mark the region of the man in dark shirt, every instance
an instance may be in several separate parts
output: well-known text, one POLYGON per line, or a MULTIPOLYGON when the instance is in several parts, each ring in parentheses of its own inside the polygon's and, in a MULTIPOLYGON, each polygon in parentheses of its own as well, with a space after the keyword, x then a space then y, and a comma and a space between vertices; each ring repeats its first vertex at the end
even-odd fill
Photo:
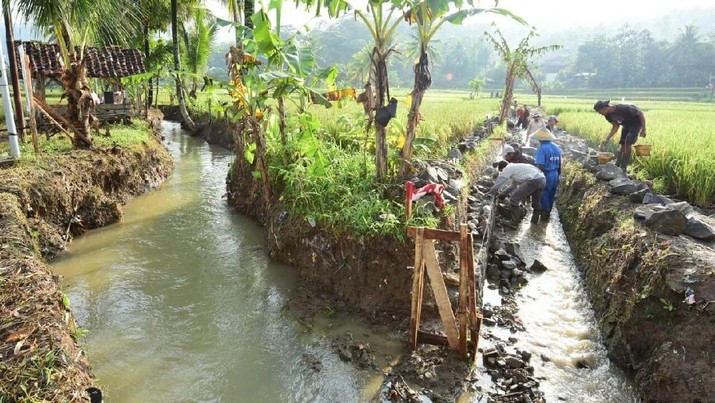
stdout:
POLYGON ((621 125, 622 129, 619 144, 621 145, 617 156, 616 165, 626 172, 632 156, 632 146, 637 140, 639 135, 646 138, 646 121, 644 113, 636 106, 627 104, 609 105, 610 100, 599 100, 594 105, 594 110, 603 115, 608 122, 612 123, 612 128, 609 134, 601 146, 605 147, 621 125))
POLYGON ((510 151, 505 153, 503 158, 507 161, 511 163, 527 163, 535 166, 535 161, 533 157, 523 154, 518 144, 516 143, 512 143, 510 149, 505 147, 505 151, 510 151))

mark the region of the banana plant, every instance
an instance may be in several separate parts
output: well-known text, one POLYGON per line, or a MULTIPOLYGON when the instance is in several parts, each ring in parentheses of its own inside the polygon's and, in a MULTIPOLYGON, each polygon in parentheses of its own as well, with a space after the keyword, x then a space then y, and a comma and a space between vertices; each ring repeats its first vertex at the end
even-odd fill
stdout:
MULTIPOLYGON (((369 132, 371 125, 375 120, 374 115, 376 109, 384 107, 390 98, 387 65, 387 59, 396 49, 392 46, 395 41, 396 31, 401 19, 396 17, 395 13, 401 15, 400 9, 395 6, 394 2, 387 0, 369 0, 366 10, 355 10, 355 16, 363 22, 371 34, 374 43, 370 55, 370 62, 369 77, 365 87, 365 91, 359 100, 364 103, 364 110, 368 118, 367 131, 369 132)), ((375 121, 376 139, 375 155, 376 173, 376 179, 379 183, 385 180, 388 168, 388 158, 386 134, 385 126, 375 121)))
POLYGON ((496 37, 485 31, 485 36, 487 40, 493 47, 500 56, 507 67, 504 93, 501 105, 499 117, 500 123, 505 119, 509 109, 513 95, 514 86, 517 79, 521 78, 526 80, 532 86, 532 90, 538 94, 540 103, 540 98, 541 90, 530 68, 530 63, 533 58, 544 54, 548 52, 560 49, 561 45, 554 45, 539 47, 532 47, 528 42, 538 34, 533 30, 519 42, 516 48, 510 48, 506 40, 499 29, 495 28, 496 37))
POLYGON ((472 0, 435 0, 417 1, 407 0, 406 5, 407 10, 404 15, 405 20, 411 25, 415 26, 416 34, 419 39, 419 60, 414 67, 415 75, 413 89, 411 95, 411 105, 408 114, 408 118, 405 143, 402 149, 400 168, 398 172, 399 178, 406 178, 411 174, 412 168, 413 144, 416 134, 416 130, 420 117, 419 111, 425 93, 431 85, 431 76, 428 50, 430 42, 445 23, 460 24, 468 17, 488 13, 509 17, 522 24, 527 24, 524 20, 505 9, 497 8, 474 8, 472 0))
MULTIPOLYGON (((292 38, 283 41, 272 28, 267 13, 260 9, 251 18, 254 28, 240 27, 242 39, 242 48, 232 47, 227 55, 227 62, 231 76, 230 93, 234 101, 233 115, 239 127, 240 134, 237 139, 237 155, 245 155, 255 169, 254 174, 262 179, 264 201, 269 204, 271 197, 271 190, 267 157, 267 149, 271 146, 266 137, 278 133, 283 149, 287 150, 290 142, 287 137, 285 121, 285 100, 296 102, 299 111, 304 111, 312 98, 327 106, 331 104, 309 86, 309 79, 334 81, 337 76, 337 70, 333 68, 318 71, 314 54, 308 46, 303 46, 292 38), (272 100, 277 100, 277 108, 272 107, 272 100)), ((325 158, 311 148, 314 164, 326 164, 325 158)), ((313 135, 304 130, 298 135, 305 143, 305 137, 313 135)), ((229 21, 218 20, 219 25, 235 24, 229 21)))

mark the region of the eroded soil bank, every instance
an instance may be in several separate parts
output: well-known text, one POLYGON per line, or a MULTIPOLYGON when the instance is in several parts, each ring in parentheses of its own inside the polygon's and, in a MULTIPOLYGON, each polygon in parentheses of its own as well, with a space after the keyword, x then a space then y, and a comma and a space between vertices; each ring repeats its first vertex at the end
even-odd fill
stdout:
POLYGON ((569 164, 564 171, 557 202, 574 257, 581 271, 600 326, 601 332, 612 360, 627 371, 634 379, 642 399, 648 402, 712 402, 715 396, 715 355, 712 344, 715 325, 715 270, 712 263, 715 259, 713 244, 685 236, 669 236, 652 231, 633 219, 634 204, 627 197, 610 194, 604 182, 595 181, 594 175, 576 164, 569 164), (685 303, 688 288, 694 292, 698 303, 685 303))
POLYGON ((85 151, 77 150, 67 154, 39 158, 32 167, 10 165, 0 168, 0 312, 0 399, 7 402, 44 401, 87 402, 86 388, 95 384, 88 360, 77 343, 78 331, 67 300, 61 290, 61 279, 52 273, 45 261, 60 252, 73 237, 95 228, 118 222, 122 217, 122 205, 129 199, 158 187, 173 169, 172 158, 157 138, 148 138, 145 143, 129 149, 118 147, 85 151))

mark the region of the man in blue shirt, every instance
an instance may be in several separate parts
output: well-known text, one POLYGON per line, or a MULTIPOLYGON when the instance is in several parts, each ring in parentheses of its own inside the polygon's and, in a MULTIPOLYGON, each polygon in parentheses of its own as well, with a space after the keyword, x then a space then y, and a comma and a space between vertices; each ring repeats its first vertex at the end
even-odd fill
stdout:
POLYGON ((532 223, 538 223, 539 217, 544 221, 548 220, 553 206, 557 188, 560 179, 562 150, 551 141, 557 139, 547 128, 543 128, 531 137, 535 140, 539 140, 540 144, 539 148, 537 149, 535 161, 538 168, 544 172, 546 183, 541 196, 541 210, 538 216, 536 211, 532 216, 532 223))

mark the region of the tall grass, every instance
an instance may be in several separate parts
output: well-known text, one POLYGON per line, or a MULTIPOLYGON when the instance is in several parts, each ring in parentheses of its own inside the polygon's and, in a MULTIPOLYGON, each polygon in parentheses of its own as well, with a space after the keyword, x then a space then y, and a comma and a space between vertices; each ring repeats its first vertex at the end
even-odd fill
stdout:
MULTIPOLYGON (((710 205, 715 203, 715 163, 713 159, 715 155, 715 107, 711 104, 700 103, 651 101, 635 103, 646 113, 647 129, 647 138, 639 138, 637 144, 652 144, 651 155, 646 157, 634 157, 634 165, 638 171, 639 177, 652 180, 666 192, 702 205, 710 205)), ((558 113, 560 120, 560 125, 570 133, 580 136, 595 145, 604 140, 611 128, 611 124, 591 108, 595 100, 577 99, 547 99, 543 103, 549 113, 558 113)), ((610 148, 616 151, 620 131, 614 138, 610 148)))

